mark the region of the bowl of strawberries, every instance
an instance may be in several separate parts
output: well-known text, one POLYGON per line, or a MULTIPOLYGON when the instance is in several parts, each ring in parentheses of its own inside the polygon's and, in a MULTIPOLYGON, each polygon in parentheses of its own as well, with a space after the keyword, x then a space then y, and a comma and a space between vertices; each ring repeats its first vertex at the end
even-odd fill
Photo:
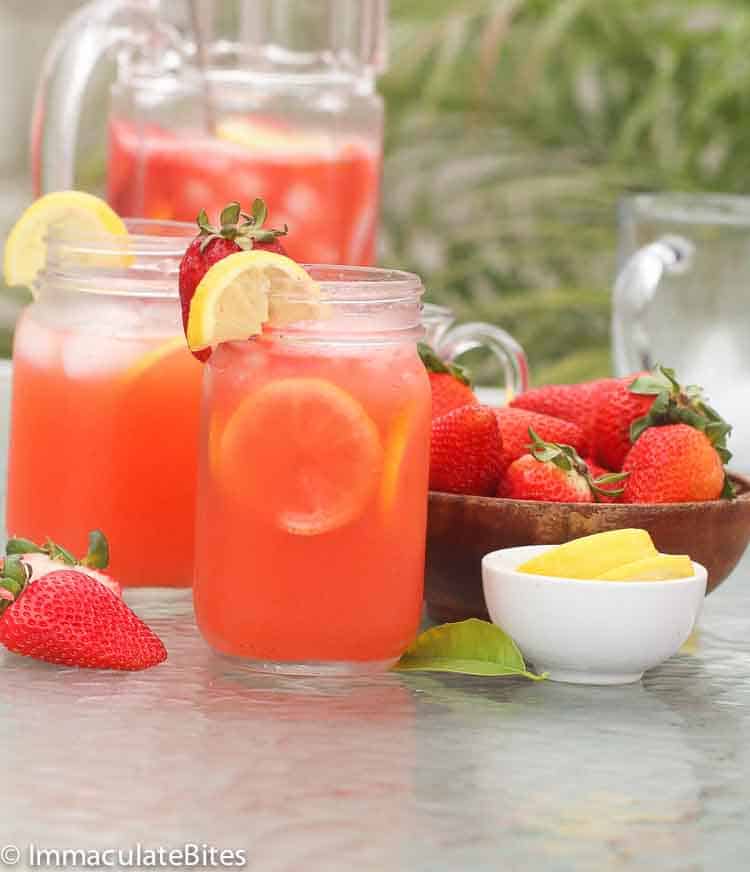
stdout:
POLYGON ((640 528, 647 530, 661 553, 687 554, 708 568, 708 592, 730 575, 750 541, 750 480, 727 471, 729 426, 706 401, 699 386, 682 386, 671 369, 657 366, 653 371, 577 384, 542 386, 517 396, 510 404, 497 409, 480 403, 463 373, 423 353, 433 392, 433 413, 425 597, 429 617, 439 622, 488 617, 482 591, 481 558, 492 550, 527 545, 557 544, 611 529, 640 528))

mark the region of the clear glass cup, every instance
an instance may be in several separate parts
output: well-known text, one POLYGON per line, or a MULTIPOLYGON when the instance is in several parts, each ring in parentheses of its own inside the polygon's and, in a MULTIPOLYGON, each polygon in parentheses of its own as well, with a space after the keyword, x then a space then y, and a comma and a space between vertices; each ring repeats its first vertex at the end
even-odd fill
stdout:
POLYGON ((34 302, 23 311, 15 332, 7 506, 7 531, 41 541, 49 536, 78 554, 85 553, 88 531, 100 527, 110 540, 112 573, 125 585, 188 586, 192 581, 195 489, 198 448, 201 366, 187 350, 180 320, 177 286, 177 266, 193 232, 187 224, 128 221, 129 236, 88 239, 54 232, 49 240, 46 269, 37 281, 34 302))
POLYGON ((207 364, 204 385, 202 446, 199 473, 194 601, 198 625, 207 642, 217 651, 258 669, 294 673, 355 673, 385 669, 398 659, 417 633, 421 613, 425 550, 431 398, 429 382, 415 346, 424 333, 420 323, 421 282, 411 273, 360 268, 309 267, 322 289, 326 317, 268 331, 254 341, 219 345, 207 364))
POLYGON ((615 371, 621 375, 663 364, 675 368, 683 383, 703 384, 712 404, 735 428, 728 445, 734 454, 732 467, 750 472, 750 353, 746 288, 750 275, 750 197, 695 194, 643 194, 624 199, 620 208, 619 272, 614 286, 612 336, 615 371))
POLYGON ((266 199, 273 225, 293 227, 287 246, 291 256, 303 262, 368 264, 374 260, 382 150, 383 103, 375 88, 377 74, 385 68, 386 0, 187 0, 178 4, 164 0, 97 0, 85 6, 64 25, 47 57, 37 96, 32 137, 34 170, 38 193, 91 185, 93 153, 104 152, 104 138, 108 138, 106 182, 108 201, 122 215, 192 221, 204 207, 212 217, 232 200, 266 199), (106 69, 105 59, 116 57, 115 79, 108 100, 91 98, 106 69), (80 143, 82 134, 94 129, 98 140, 80 143))
POLYGON ((489 350, 497 362, 504 377, 505 402, 509 403, 518 394, 528 389, 529 383, 529 372, 527 359, 523 348, 509 333, 494 325, 482 322, 469 322, 459 325, 455 325, 456 316, 450 308, 428 303, 423 306, 422 320, 425 330, 425 341, 431 345, 441 358, 447 362, 453 362, 467 352, 481 348, 489 350))

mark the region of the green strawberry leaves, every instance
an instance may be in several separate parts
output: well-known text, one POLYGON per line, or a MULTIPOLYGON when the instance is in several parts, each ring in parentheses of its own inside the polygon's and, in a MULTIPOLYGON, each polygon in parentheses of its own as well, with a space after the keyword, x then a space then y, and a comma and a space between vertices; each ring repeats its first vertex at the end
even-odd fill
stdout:
POLYGON ((80 562, 83 566, 94 569, 106 569, 109 563, 109 547, 107 539, 100 530, 94 530, 89 533, 87 554, 82 558, 80 562))
MULTIPOLYGON (((707 403, 702 387, 695 385, 681 386, 673 369, 658 365, 653 371, 635 379, 629 387, 631 393, 647 396, 654 396, 654 401, 646 415, 632 422, 630 429, 630 442, 635 443, 645 430, 652 426, 662 426, 668 424, 683 423, 705 433, 725 466, 733 456, 725 444, 733 428, 707 403)), ((731 499, 734 495, 734 489, 727 476, 721 497, 731 499)))
POLYGON ((205 210, 201 210, 196 220, 202 239, 200 249, 202 253, 212 240, 222 238, 233 241, 243 250, 251 250, 254 242, 269 242, 288 233, 288 225, 282 230, 263 227, 268 215, 267 206, 261 198, 256 198, 253 203, 251 214, 243 211, 238 201, 231 202, 220 212, 219 227, 212 225, 205 210))
POLYGON ((418 352, 423 363, 428 372, 443 374, 449 374, 468 387, 472 386, 469 374, 467 370, 459 365, 454 363, 447 363, 441 359, 431 346, 426 343, 420 342, 418 345, 418 352))
POLYGON ((546 677, 528 671, 523 656, 514 642, 504 631, 492 623, 473 618, 460 622, 444 624, 430 629, 420 634, 401 658, 394 668, 399 671, 428 671, 447 672, 481 676, 519 676, 538 682, 546 677))
POLYGON ((543 441, 530 426, 528 430, 531 442, 528 446, 530 452, 535 459, 541 462, 549 462, 566 472, 575 471, 585 479, 597 503, 601 495, 611 497, 623 494, 624 488, 614 489, 604 489, 602 485, 622 482, 628 477, 629 473, 608 473, 597 478, 593 477, 588 466, 572 446, 543 441))

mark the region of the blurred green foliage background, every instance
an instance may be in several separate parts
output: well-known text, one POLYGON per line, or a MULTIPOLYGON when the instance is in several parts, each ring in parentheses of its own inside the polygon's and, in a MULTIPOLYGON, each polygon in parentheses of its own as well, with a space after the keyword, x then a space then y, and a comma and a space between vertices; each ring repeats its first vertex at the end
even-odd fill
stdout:
POLYGON ((617 198, 628 191, 661 189, 746 191, 750 158, 750 3, 738 0, 392 0, 391 69, 382 86, 389 106, 384 204, 385 262, 414 270, 425 278, 429 299, 452 305, 461 317, 494 320, 512 332, 528 350, 534 382, 576 380, 608 373, 610 289, 615 267, 617 198))
POLYGON ((391 67, 381 86, 388 105, 383 209, 382 262, 421 273, 431 300, 452 306, 461 319, 490 319, 512 332, 528 349, 534 382, 577 380, 609 372, 610 289, 615 269, 617 199, 626 191, 663 189, 745 191, 750 165, 750 10, 748 0, 391 0, 391 67))

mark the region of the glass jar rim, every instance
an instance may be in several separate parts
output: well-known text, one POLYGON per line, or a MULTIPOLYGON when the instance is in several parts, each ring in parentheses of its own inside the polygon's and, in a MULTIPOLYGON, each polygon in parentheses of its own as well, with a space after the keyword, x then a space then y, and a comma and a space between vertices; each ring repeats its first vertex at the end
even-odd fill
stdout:
MULTIPOLYGON (((123 297, 173 299, 178 297, 177 277, 182 256, 196 234, 195 226, 184 222, 127 218, 124 222, 128 230, 128 235, 107 234, 72 236, 69 231, 52 229, 47 239, 47 260, 45 268, 37 281, 40 291, 49 286, 58 286, 68 291, 123 297)), ((320 287, 322 301, 337 304, 391 304, 420 298, 424 291, 421 280, 415 273, 380 267, 319 264, 301 264, 320 287)))

